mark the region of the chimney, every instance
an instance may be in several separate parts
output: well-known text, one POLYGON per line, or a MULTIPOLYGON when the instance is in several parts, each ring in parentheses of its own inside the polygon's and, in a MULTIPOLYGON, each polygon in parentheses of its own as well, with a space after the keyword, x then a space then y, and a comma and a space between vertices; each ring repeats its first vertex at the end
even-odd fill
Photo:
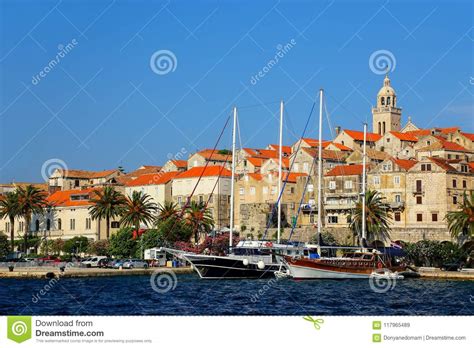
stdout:
POLYGON ((336 136, 340 134, 341 130, 341 127, 340 126, 336 126, 335 129, 336 136))

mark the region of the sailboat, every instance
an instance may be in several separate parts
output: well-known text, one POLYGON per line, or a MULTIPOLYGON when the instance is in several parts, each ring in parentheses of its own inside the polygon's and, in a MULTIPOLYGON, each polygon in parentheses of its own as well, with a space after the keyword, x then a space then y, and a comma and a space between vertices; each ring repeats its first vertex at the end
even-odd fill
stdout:
MULTIPOLYGON (((405 264, 398 264, 392 261, 392 257, 388 254, 384 254, 375 249, 371 250, 366 248, 366 218, 365 205, 366 183, 366 141, 367 125, 365 122, 364 127, 363 156, 363 173, 361 198, 363 203, 362 208, 362 248, 358 250, 354 250, 344 253, 342 257, 330 257, 308 258, 283 256, 285 262, 291 276, 296 279, 318 279, 322 278, 331 279, 337 279, 383 277, 387 278, 400 277, 398 273, 406 270, 405 264)), ((318 235, 320 237, 322 230, 322 143, 320 140, 319 145, 318 178, 318 235)), ((322 140, 322 129, 323 91, 321 88, 320 92, 319 139, 322 140)), ((321 255, 320 246, 317 254, 321 255)))
MULTIPOLYGON (((237 116, 237 107, 233 108, 232 155, 231 194, 230 217, 229 246, 229 253, 223 256, 217 255, 209 255, 190 253, 168 248, 162 249, 190 263, 201 279, 224 279, 247 278, 257 279, 274 277, 275 271, 281 271, 283 266, 282 261, 277 255, 283 253, 288 256, 308 254, 309 250, 304 244, 289 245, 280 243, 281 209, 281 199, 278 203, 278 235, 276 244, 270 241, 241 241, 234 247, 232 243, 233 239, 234 225, 234 189, 236 158, 236 138, 237 116)), ((279 186, 281 191, 281 183, 282 171, 281 167, 282 155, 283 101, 280 102, 280 113, 279 162, 280 166, 279 173, 279 186)))

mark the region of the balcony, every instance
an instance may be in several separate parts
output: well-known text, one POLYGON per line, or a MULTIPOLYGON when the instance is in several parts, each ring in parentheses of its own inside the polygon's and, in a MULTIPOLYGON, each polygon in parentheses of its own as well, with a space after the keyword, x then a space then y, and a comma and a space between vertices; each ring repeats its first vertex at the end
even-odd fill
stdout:
POLYGON ((405 202, 403 201, 395 202, 397 201, 393 201, 388 203, 391 209, 394 210, 403 210, 405 206, 405 202))

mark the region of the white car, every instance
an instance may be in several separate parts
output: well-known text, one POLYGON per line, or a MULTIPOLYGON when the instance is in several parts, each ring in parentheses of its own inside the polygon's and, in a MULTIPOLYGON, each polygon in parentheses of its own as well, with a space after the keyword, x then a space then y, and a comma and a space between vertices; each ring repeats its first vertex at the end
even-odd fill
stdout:
POLYGON ((84 265, 89 268, 90 267, 98 267, 98 264, 100 260, 105 259, 108 257, 106 256, 97 256, 89 258, 82 262, 82 265, 84 265))

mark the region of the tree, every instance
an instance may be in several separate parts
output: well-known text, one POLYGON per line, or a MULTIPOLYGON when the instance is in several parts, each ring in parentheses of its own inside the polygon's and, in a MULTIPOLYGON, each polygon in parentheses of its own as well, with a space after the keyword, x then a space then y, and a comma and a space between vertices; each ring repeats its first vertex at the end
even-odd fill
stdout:
POLYGON ((4 258, 8 255, 9 251, 9 246, 8 237, 2 233, 0 233, 0 258, 4 258))
POLYGON ((48 203, 46 200, 47 193, 31 185, 26 186, 17 188, 18 212, 19 216, 23 217, 25 222, 24 245, 25 252, 27 251, 28 245, 28 238, 30 234, 31 220, 33 214, 39 215, 43 215, 44 209, 48 203))
POLYGON ((11 251, 13 252, 14 248, 14 232, 15 218, 19 215, 18 206, 18 195, 16 191, 14 192, 8 192, 0 197, 0 219, 7 218, 9 219, 9 223, 10 231, 4 231, 10 234, 11 251))
POLYGON ((466 238, 474 238, 474 192, 472 190, 469 198, 465 191, 463 197, 463 201, 459 205, 460 210, 447 213, 445 218, 448 223, 448 228, 451 233, 451 236, 459 240, 466 238))
POLYGON ((126 228, 122 228, 110 237, 109 245, 108 254, 120 258, 132 257, 136 254, 137 250, 137 240, 133 238, 133 229, 129 227, 124 227, 126 228))
POLYGON ((89 241, 87 237, 83 236, 76 236, 64 242, 64 244, 63 251, 69 255, 74 254, 79 254, 88 250, 89 241))
POLYGON ((125 197, 121 193, 117 191, 111 186, 108 186, 103 189, 98 189, 94 190, 95 197, 90 200, 93 205, 89 209, 89 214, 93 220, 99 220, 106 219, 106 239, 109 239, 110 235, 110 219, 121 215, 125 201, 125 197))
POLYGON ((195 243, 199 242, 200 235, 203 233, 208 233, 212 230, 214 226, 214 222, 211 214, 207 206, 202 203, 191 202, 189 206, 186 210, 185 222, 191 229, 194 235, 194 239, 195 243))
POLYGON ((89 244, 87 252, 92 255, 108 255, 109 247, 109 241, 107 240, 99 240, 89 243, 89 244))
POLYGON ((155 218, 154 213, 156 212, 157 208, 156 204, 152 201, 151 195, 145 194, 141 192, 134 191, 131 197, 127 197, 124 204, 122 214, 121 223, 127 226, 133 226, 137 232, 138 231, 141 223, 147 225, 152 223, 155 218))
MULTIPOLYGON (((368 190, 365 195, 366 223, 366 230, 367 240, 385 240, 390 239, 389 233, 390 229, 389 223, 392 218, 390 211, 390 206, 385 201, 385 199, 380 192, 373 190, 368 190)), ((350 221, 350 227, 354 234, 358 236, 359 240, 361 240, 362 222, 362 201, 359 201, 354 209, 349 216, 350 221)))

